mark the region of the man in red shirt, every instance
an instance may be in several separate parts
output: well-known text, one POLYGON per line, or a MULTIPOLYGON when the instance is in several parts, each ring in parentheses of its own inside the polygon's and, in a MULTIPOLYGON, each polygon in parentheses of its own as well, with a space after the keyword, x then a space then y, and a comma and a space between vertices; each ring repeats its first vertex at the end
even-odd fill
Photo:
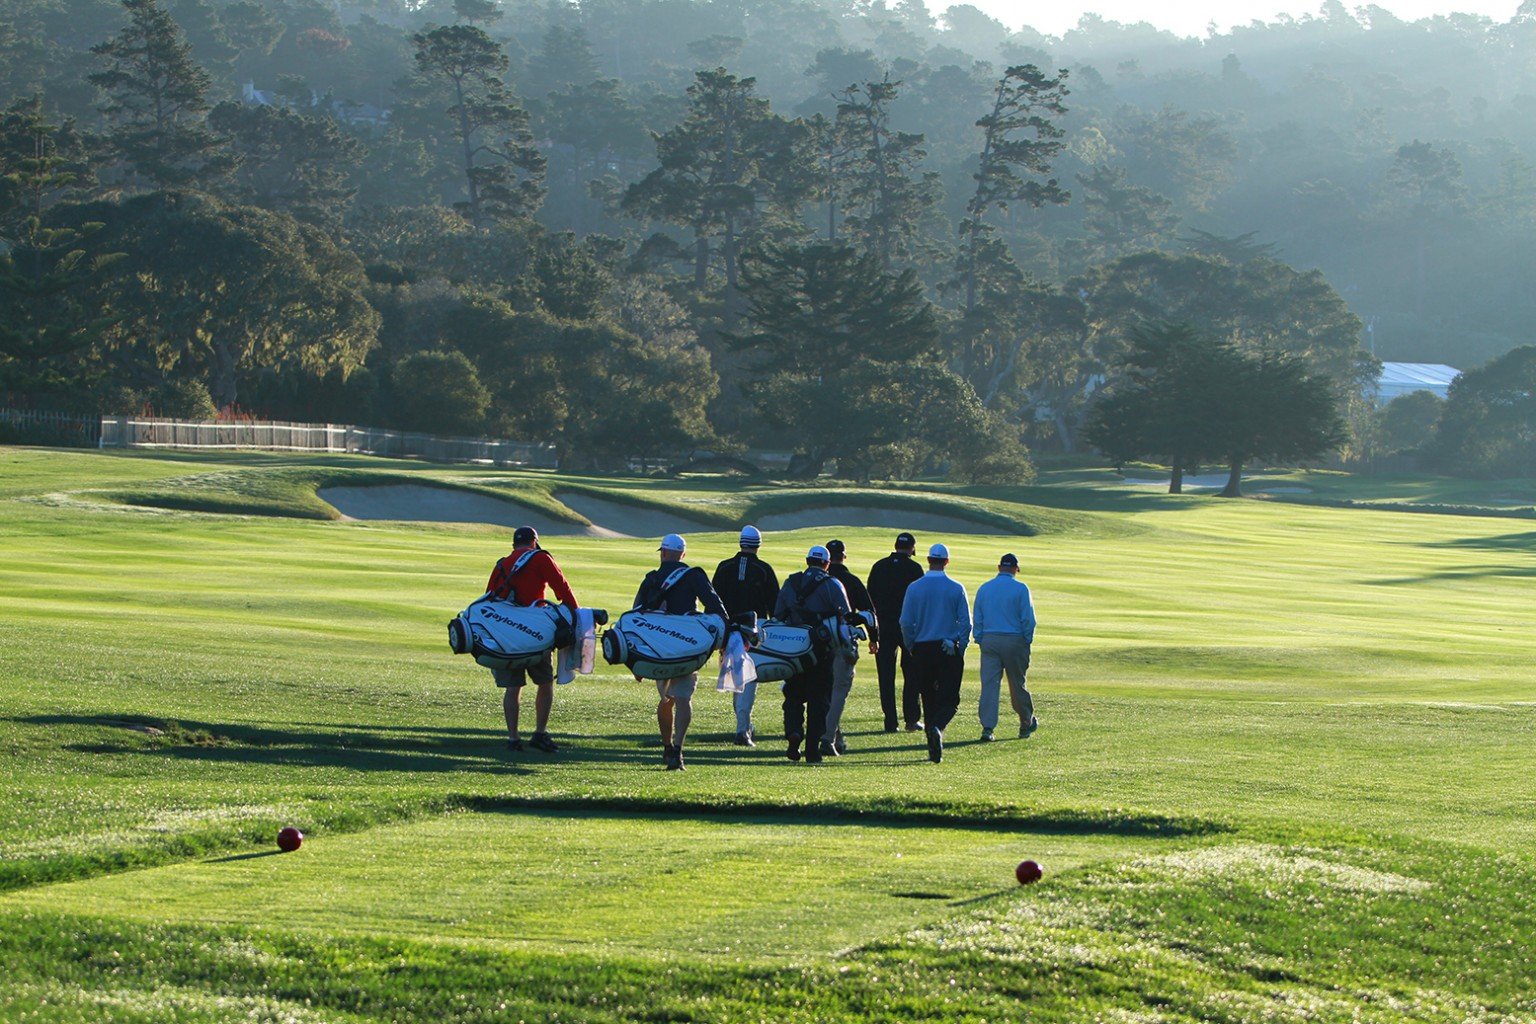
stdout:
MULTIPOLYGON (((509 600, 518 605, 527 606, 545 598, 546 585, 553 590, 558 601, 573 610, 578 606, 575 596, 553 557, 539 546, 537 531, 529 525, 515 529, 513 551, 496 563, 486 589, 499 599, 509 600)), ((542 661, 527 669, 492 669, 496 684, 505 690, 503 703, 508 735, 508 748, 521 751, 524 745, 519 737, 519 716, 521 691, 530 676, 536 686, 535 714, 536 728, 528 743, 536 749, 552 753, 559 748, 546 731, 553 700, 554 678, 553 652, 549 652, 542 661)))

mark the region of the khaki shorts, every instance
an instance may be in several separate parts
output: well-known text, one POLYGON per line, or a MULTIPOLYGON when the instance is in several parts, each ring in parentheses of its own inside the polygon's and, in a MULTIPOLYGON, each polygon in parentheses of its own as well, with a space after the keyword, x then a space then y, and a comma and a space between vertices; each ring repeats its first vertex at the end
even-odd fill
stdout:
POLYGON ((516 669, 497 668, 492 670, 496 685, 503 688, 522 688, 530 678, 537 685, 553 684, 555 677, 553 662, 553 652, 547 652, 542 660, 525 669, 520 668, 516 669))
POLYGON ((658 695, 662 698, 691 699, 695 692, 697 680, 697 672, 669 680, 655 680, 658 695))

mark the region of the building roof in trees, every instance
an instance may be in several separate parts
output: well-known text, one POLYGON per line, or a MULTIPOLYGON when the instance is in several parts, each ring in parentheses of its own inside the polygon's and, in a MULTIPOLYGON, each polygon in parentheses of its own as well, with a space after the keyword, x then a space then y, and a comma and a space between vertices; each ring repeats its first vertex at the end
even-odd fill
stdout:
POLYGON ((1446 397, 1449 385, 1462 371, 1444 364, 1391 362, 1383 362, 1376 384, 1375 396, 1378 403, 1385 404, 1400 396, 1422 390, 1431 392, 1442 398, 1446 397))

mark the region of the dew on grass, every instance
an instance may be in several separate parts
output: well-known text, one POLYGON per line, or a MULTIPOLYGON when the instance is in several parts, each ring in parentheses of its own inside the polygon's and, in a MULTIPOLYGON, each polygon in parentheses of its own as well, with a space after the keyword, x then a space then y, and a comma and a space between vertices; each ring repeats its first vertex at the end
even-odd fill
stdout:
POLYGON ((1233 844, 1165 854, 1137 861, 1132 867, 1157 869, 1159 873, 1174 871, 1185 877, 1228 877, 1262 882, 1283 887, 1305 881, 1326 888, 1355 893, 1415 893, 1430 889, 1430 883, 1419 879, 1321 858, 1322 851, 1289 849, 1267 844, 1233 844))

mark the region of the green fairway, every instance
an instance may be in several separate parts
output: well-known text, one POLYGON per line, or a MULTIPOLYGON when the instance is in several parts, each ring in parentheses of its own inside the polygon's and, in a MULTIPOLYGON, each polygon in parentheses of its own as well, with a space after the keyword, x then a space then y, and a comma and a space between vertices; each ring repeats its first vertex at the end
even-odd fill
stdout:
MULTIPOLYGON (((0 1020, 522 1020, 965 1020, 1038 1019, 1531 1021, 1536 926, 1522 896, 1536 886, 1536 634, 1536 534, 1514 520, 1159 495, 1096 472, 1068 471, 1025 489, 739 488, 723 480, 606 480, 344 458, 0 451, 0 871, 0 960, 11 968, 0 1020), (928 764, 919 740, 880 732, 872 664, 862 661, 846 721, 851 754, 815 767, 783 759, 775 687, 758 696, 759 749, 732 747, 730 701, 701 675, 686 774, 662 772, 652 689, 607 666, 556 692, 557 755, 507 751, 490 674, 447 650, 444 623, 478 593, 508 534, 491 526, 331 521, 315 486, 416 479, 516 497, 552 516, 569 488, 718 523, 719 532, 690 534, 689 562, 713 567, 747 516, 853 504, 968 517, 1009 534, 947 534, 955 574, 973 594, 1005 549, 1019 553, 1042 619, 1031 676, 1042 727, 1030 741, 1012 740, 1005 698, 1000 743, 978 744, 974 649, 943 765, 928 764), (293 823, 310 835, 297 855, 266 855, 277 827, 293 823), (1047 865, 1043 884, 1020 891, 1011 870, 1025 856, 1047 865)), ((655 556, 653 539, 547 538, 583 603, 623 610, 655 556)), ((858 572, 889 550, 889 529, 769 531, 763 555, 785 575, 809 544, 842 537, 858 572)))

